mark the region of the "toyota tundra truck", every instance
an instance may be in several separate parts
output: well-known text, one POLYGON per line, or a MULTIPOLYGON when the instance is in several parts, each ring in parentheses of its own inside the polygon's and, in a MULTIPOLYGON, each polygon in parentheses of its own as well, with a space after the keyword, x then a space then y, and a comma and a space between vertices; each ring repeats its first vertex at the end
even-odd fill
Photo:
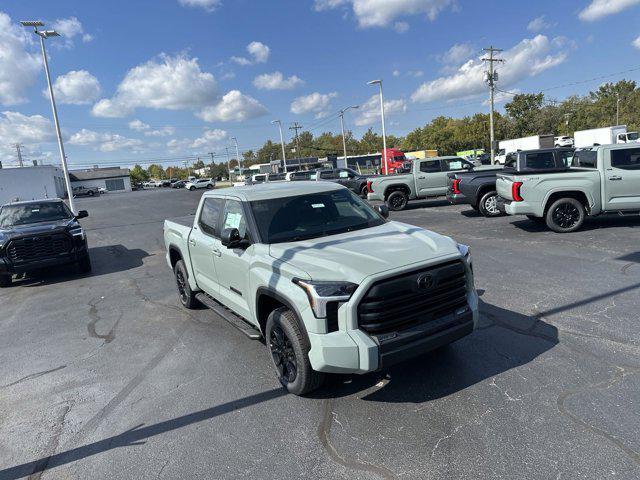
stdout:
POLYGON ((199 303, 210 308, 252 338, 264 338, 279 380, 290 393, 301 395, 319 387, 325 373, 349 373, 362 374, 380 369, 451 343, 471 333, 478 321, 478 303, 469 248, 441 235, 414 226, 387 220, 388 210, 384 205, 375 209, 344 186, 328 182, 284 182, 243 187, 204 193, 193 219, 166 220, 164 226, 167 262, 174 274, 180 301, 185 308, 195 308, 199 303))
POLYGON ((457 171, 470 170, 474 169, 474 164, 459 157, 433 157, 412 161, 412 173, 381 176, 373 178, 367 182, 368 200, 377 200, 385 202, 390 210, 397 211, 404 210, 410 200, 423 199, 431 197, 444 196, 447 191, 448 180, 447 173, 457 171))
POLYGON ((598 146, 576 150, 569 168, 563 171, 536 172, 531 174, 502 172, 498 174, 496 182, 497 191, 499 196, 498 208, 510 215, 525 215, 535 222, 544 223, 552 230, 559 233, 576 232, 583 224, 586 216, 594 216, 613 213, 623 215, 637 215, 640 211, 640 144, 619 144, 598 146))

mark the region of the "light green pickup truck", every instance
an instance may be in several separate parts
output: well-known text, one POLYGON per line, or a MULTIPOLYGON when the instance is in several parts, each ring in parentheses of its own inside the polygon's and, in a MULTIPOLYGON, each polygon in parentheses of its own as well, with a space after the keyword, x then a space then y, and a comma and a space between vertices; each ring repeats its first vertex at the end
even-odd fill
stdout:
POLYGON ((461 158, 453 156, 446 157, 434 157, 412 161, 412 173, 382 176, 372 178, 367 184, 368 200, 377 200, 386 202, 390 210, 397 211, 405 209, 410 200, 422 199, 446 195, 448 188, 448 173, 466 171, 474 169, 474 164, 461 158))
POLYGON ((167 262, 174 273, 182 306, 192 308, 203 303, 253 338, 264 338, 280 382, 293 394, 303 394, 320 386, 324 373, 364 373, 374 371, 450 343, 472 332, 478 319, 478 304, 469 249, 447 237, 409 225, 387 220, 388 211, 385 206, 374 208, 343 186, 328 182, 283 182, 205 192, 192 222, 165 220, 164 231, 167 262))
POLYGON ((597 146, 576 151, 571 166, 562 171, 537 172, 528 174, 503 172, 497 175, 496 187, 499 197, 498 208, 510 215, 525 215, 534 221, 543 222, 552 230, 560 233, 573 232, 581 227, 587 215, 593 216, 611 213, 637 215, 640 210, 640 143, 597 146))

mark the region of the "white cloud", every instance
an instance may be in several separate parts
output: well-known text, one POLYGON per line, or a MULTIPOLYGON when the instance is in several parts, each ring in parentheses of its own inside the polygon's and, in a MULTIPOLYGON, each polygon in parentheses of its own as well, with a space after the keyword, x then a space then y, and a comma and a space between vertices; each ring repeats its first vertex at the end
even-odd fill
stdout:
POLYGON ((174 134, 175 132, 175 127, 169 126, 165 126, 158 129, 144 131, 144 136, 161 137, 170 136, 174 134))
MULTIPOLYGON (((99 81, 86 70, 81 70, 77 71, 71 71, 66 74, 57 77, 53 85, 54 93, 56 101, 61 104, 72 104, 76 105, 89 104, 96 100, 100 96, 101 88, 99 81)), ((47 89, 43 91, 44 98, 49 98, 49 93, 47 89)))
POLYGON ((455 44, 445 52, 437 57, 439 62, 449 66, 454 66, 456 67, 467 61, 473 55, 476 50, 473 46, 467 43, 462 43, 460 44, 455 44))
POLYGON ((94 116, 103 117, 121 117, 126 116, 134 112, 136 108, 169 109, 167 110, 195 109, 205 105, 214 103, 217 99, 217 84, 211 73, 201 71, 197 58, 190 58, 184 55, 178 55, 174 57, 163 54, 158 58, 132 68, 119 85, 115 95, 110 99, 102 99, 94 105, 92 112, 94 116))
POLYGON ((632 43, 632 44, 635 48, 640 49, 640 37, 639 35, 632 43))
POLYGON ((267 109, 255 99, 236 90, 232 90, 225 94, 222 98, 216 105, 209 106, 202 109, 197 116, 206 121, 213 122, 217 121, 224 122, 234 121, 238 122, 262 116, 268 113, 267 109))
POLYGON ((250 56, 250 58, 233 56, 231 60, 239 65, 244 66, 252 65, 260 63, 266 63, 270 55, 270 47, 258 41, 254 41, 247 45, 246 49, 250 56))
POLYGON ((222 4, 221 0, 179 0, 180 5, 188 7, 198 8, 202 8, 208 12, 212 12, 216 10, 222 4))
POLYGON ((312 112, 315 113, 317 118, 320 118, 326 116, 331 100, 337 96, 336 92, 326 94, 322 94, 318 92, 315 92, 309 95, 298 97, 291 103, 290 110, 293 113, 298 115, 312 112))
POLYGON ((141 151, 145 145, 141 140, 129 138, 118 134, 106 133, 100 133, 84 128, 70 136, 68 143, 72 145, 83 146, 92 146, 103 152, 111 152, 121 150, 128 150, 141 151))
POLYGON ((31 49, 33 42, 31 38, 31 33, 16 25, 6 13, 0 12, 0 104, 11 105, 26 102, 24 95, 29 86, 33 84, 36 79, 40 80, 39 73, 42 64, 42 60, 39 53, 31 49))
POLYGON ((128 125, 131 130, 138 131, 142 131, 149 130, 151 127, 147 124, 138 119, 129 122, 128 125))
POLYGON ((0 145, 4 145, 16 143, 23 143, 27 144, 51 142, 56 139, 51 121, 40 115, 36 115, 28 116, 18 112, 8 111, 3 111, 0 120, 0 145))
MULTIPOLYGON (((542 34, 530 39, 525 39, 501 55, 506 63, 496 66, 500 76, 499 87, 504 89, 528 77, 537 75, 546 70, 562 63, 566 60, 566 40, 558 37, 551 40, 542 34)), ((423 84, 414 92, 411 98, 415 102, 428 102, 467 97, 482 93, 486 91, 484 80, 485 65, 479 58, 470 60, 463 64, 452 75, 441 77, 423 84)))
POLYGON ((592 0, 588 6, 579 13, 579 18, 584 21, 596 21, 610 15, 618 13, 635 5, 640 4, 640 0, 592 0))
POLYGON ((65 47, 70 48, 73 46, 73 41, 74 37, 78 36, 86 43, 93 40, 93 36, 85 32, 81 23, 77 17, 72 16, 68 18, 58 19, 53 22, 52 26, 54 30, 61 34, 65 42, 65 47))
POLYGON ((415 15, 425 15, 431 22, 446 8, 456 6, 456 0, 337 0, 315 0, 315 11, 322 11, 350 5, 361 28, 393 26, 402 33, 407 30, 408 24, 397 19, 415 15))
POLYGON ((527 30, 536 33, 553 27, 557 24, 546 21, 545 14, 530 21, 527 26, 527 30))
POLYGON ((400 71, 396 69, 396 71, 395 69, 392 73, 392 75, 395 77, 399 77, 401 73, 400 71))
POLYGON ((404 33, 408 31, 410 27, 408 23, 404 21, 399 21, 394 24, 394 29, 395 29, 397 33, 404 33))
POLYGON ((281 72, 278 71, 270 74, 263 74, 256 77, 253 82, 254 86, 259 89, 270 90, 290 90, 302 85, 304 85, 304 81, 295 75, 289 77, 285 79, 281 72))
POLYGON ((195 139, 190 145, 191 148, 200 149, 211 149, 218 145, 221 141, 227 138, 228 133, 224 130, 218 129, 212 130, 206 130, 201 137, 195 139))
MULTIPOLYGON (((380 122, 380 100, 378 95, 374 95, 366 102, 360 106, 359 112, 355 122, 357 126, 365 126, 380 122)), ((402 99, 397 99, 395 100, 385 100, 384 104, 385 110, 385 116, 392 116, 399 113, 403 113, 407 110, 406 101, 402 99)))

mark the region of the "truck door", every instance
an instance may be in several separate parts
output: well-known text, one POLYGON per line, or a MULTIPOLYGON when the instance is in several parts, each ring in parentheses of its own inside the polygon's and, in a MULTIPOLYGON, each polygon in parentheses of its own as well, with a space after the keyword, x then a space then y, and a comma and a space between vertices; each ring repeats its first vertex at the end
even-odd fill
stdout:
POLYGON ((355 177, 356 177, 355 173, 347 169, 337 169, 337 183, 338 183, 352 190, 357 192, 357 186, 355 181, 355 177))
MULTIPOLYGON (((218 241, 214 259, 218 278, 219 294, 222 298, 222 302, 244 318, 249 319, 250 315, 249 303, 248 274, 252 247, 246 250, 242 249, 230 249, 224 246, 218 241)), ((221 232, 229 228, 238 228, 241 238, 253 239, 252 235, 248 227, 247 216, 242 202, 235 198, 227 198, 221 220, 221 232)))
POLYGON ((446 193, 446 173, 443 173, 441 169, 440 160, 421 160, 414 171, 417 195, 419 197, 423 197, 443 195, 446 193), (443 189, 441 183, 445 185, 443 189), (441 191, 444 193, 437 193, 441 191))
POLYGON ((640 146, 634 148, 612 149, 604 151, 604 169, 605 195, 604 202, 606 210, 616 211, 625 210, 640 210, 640 146))
POLYGON ((205 198, 199 214, 198 220, 194 225, 188 241, 188 245, 192 266, 197 284, 206 293, 216 298, 218 291, 218 282, 215 264, 214 263, 214 250, 219 247, 220 228, 219 230, 220 216, 224 202, 223 198, 205 198))
POLYGON ((475 167, 473 163, 468 161, 461 158, 454 158, 450 159, 441 159, 442 179, 441 191, 445 192, 441 194, 445 196, 448 186, 448 173, 453 172, 468 171, 475 167))

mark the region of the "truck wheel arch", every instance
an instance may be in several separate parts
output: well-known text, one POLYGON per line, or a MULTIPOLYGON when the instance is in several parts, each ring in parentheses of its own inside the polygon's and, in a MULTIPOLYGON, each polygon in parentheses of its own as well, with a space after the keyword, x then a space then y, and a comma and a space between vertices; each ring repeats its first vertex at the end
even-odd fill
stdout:
POLYGON ((266 330, 266 323, 270 313, 277 308, 285 307, 291 310, 295 315, 302 332, 308 337, 308 333, 299 311, 294 305, 294 304, 280 294, 269 288, 265 287, 259 287, 256 294, 256 318, 259 324, 260 329, 264 338, 266 330))
POLYGON ((548 210, 553 203, 559 199, 564 198, 573 198, 579 201, 584 207, 589 216, 591 212, 591 207, 587 196, 585 192, 581 190, 569 190, 567 191, 560 191, 552 192, 546 199, 544 205, 544 216, 546 216, 548 210))
POLYGON ((169 255, 172 269, 173 267, 174 269, 176 264, 179 260, 183 260, 183 257, 179 248, 178 247, 174 245, 170 245, 169 250, 169 255))
POLYGON ((479 206, 480 201, 484 194, 490 191, 496 191, 496 187, 494 183, 494 185, 489 184, 487 185, 483 185, 481 186, 477 189, 474 203, 476 207, 477 209, 479 206))
POLYGON ((401 191, 406 192, 407 196, 411 196, 411 191, 410 187, 407 186, 402 184, 395 184, 389 186, 385 188, 384 193, 384 200, 386 201, 390 194, 395 191, 401 191))

